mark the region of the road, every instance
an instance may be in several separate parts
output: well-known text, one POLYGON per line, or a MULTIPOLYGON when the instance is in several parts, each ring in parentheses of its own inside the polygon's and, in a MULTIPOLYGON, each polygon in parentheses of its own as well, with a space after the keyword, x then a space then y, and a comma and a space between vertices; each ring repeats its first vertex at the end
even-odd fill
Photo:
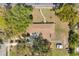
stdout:
POLYGON ((5 44, 0 44, 0 56, 6 56, 6 48, 7 48, 5 44))

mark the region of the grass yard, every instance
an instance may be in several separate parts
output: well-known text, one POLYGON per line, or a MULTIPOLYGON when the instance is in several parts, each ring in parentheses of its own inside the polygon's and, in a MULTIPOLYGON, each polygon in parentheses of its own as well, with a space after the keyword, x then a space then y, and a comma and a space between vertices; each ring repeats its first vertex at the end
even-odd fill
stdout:
POLYGON ((53 49, 55 50, 51 50, 53 51, 48 54, 51 56, 68 56, 69 55, 66 51, 65 49, 53 49))
POLYGON ((50 9, 41 9, 43 13, 46 18, 47 21, 50 22, 55 22, 55 18, 56 19, 58 18, 54 15, 54 11, 50 9))
POLYGON ((12 47, 12 49, 10 51, 10 56, 16 56, 17 54, 17 52, 16 47, 12 47))
POLYGON ((25 49, 21 43, 19 46, 19 50, 17 47, 18 46, 12 47, 12 49, 10 51, 10 56, 23 56, 27 55, 30 56, 31 54, 31 49, 28 47, 26 45, 25 49))
MULTIPOLYGON (((44 9, 46 8, 42 9, 41 9, 45 17, 48 22, 55 22, 57 20, 55 19, 59 19, 54 15, 54 11, 50 9, 44 9)), ((40 12, 40 8, 38 9, 39 8, 34 8, 33 11, 32 15, 33 13, 33 22, 42 22, 43 20, 43 18, 40 12)))
POLYGON ((33 18, 33 22, 42 22, 43 20, 43 18, 41 14, 39 9, 33 9, 33 14, 32 12, 33 18))

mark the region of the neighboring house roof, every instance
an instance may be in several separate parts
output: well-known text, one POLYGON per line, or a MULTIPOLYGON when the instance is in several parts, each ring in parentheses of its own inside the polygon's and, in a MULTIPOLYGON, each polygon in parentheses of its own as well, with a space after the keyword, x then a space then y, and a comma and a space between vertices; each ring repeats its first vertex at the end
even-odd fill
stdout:
POLYGON ((28 33, 32 33, 37 32, 38 33, 42 33, 43 38, 47 39, 51 39, 49 40, 54 39, 55 35, 54 37, 55 28, 55 24, 33 24, 29 26, 27 30, 28 33))

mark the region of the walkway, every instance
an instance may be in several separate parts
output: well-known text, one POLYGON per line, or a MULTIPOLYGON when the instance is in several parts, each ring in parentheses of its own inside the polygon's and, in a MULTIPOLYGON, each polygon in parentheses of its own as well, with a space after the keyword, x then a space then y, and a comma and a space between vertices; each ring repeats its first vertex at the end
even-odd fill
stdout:
POLYGON ((46 19, 41 9, 40 8, 40 12, 44 20, 43 19, 44 23, 46 23, 46 19))

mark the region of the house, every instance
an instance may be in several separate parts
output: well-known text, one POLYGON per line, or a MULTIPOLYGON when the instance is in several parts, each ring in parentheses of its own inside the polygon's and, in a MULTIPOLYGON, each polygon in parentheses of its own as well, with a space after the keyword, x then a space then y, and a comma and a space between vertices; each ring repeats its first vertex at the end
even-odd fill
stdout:
POLYGON ((38 37, 39 34, 41 33, 44 39, 46 39, 50 40, 50 41, 54 39, 55 35, 54 37, 55 24, 33 24, 29 26, 26 32, 30 33, 31 36, 33 36, 33 38, 38 37))

